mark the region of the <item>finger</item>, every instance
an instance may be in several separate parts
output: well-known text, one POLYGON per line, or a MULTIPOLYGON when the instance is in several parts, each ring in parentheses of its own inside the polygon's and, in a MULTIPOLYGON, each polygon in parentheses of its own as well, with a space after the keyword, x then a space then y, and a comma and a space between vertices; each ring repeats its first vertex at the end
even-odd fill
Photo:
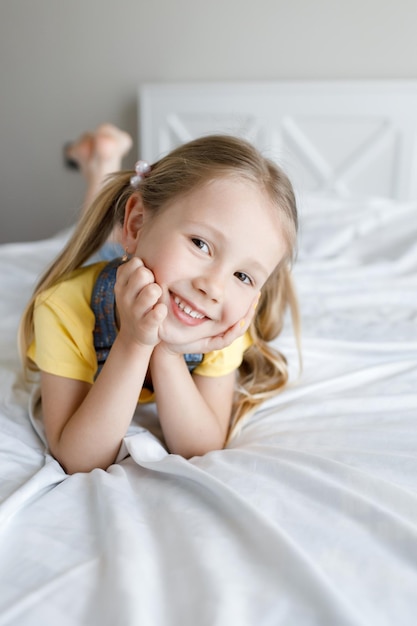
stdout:
POLYGON ((156 283, 154 282, 143 287, 134 300, 133 305, 132 303, 134 316, 140 317, 146 314, 157 305, 160 298, 162 294, 162 288, 156 283))
POLYGON ((121 283, 127 283, 130 275, 138 268, 144 266, 143 261, 138 257, 133 257, 128 261, 121 264, 117 269, 117 280, 121 283))
POLYGON ((141 259, 137 257, 133 257, 130 261, 122 264, 118 267, 116 277, 116 283, 119 286, 132 286, 133 289, 135 285, 139 290, 141 287, 154 281, 154 276, 151 270, 147 268, 141 259))
POLYGON ((228 345, 240 336, 244 334, 248 330, 256 312, 257 307, 261 296, 261 292, 259 292, 253 299, 250 304, 244 317, 239 320, 234 324, 223 332, 219 337, 226 341, 228 345))
POLYGON ((251 323, 253 315, 253 307, 251 312, 249 309, 247 317, 243 318, 237 322, 223 333, 217 337, 213 337, 213 344, 217 346, 211 349, 221 349, 229 345, 238 338, 246 333, 251 323))
POLYGON ((159 341, 159 329, 168 312, 166 305, 161 303, 158 303, 141 319, 139 332, 137 336, 140 337, 140 342, 150 345, 156 345, 159 341))
POLYGON ((162 303, 157 303, 145 316, 145 322, 159 327, 166 317, 168 313, 168 309, 166 305, 162 303))
POLYGON ((123 295, 130 301, 136 298, 146 286, 154 283, 154 276, 152 272, 142 264, 137 263, 117 274, 115 288, 116 297, 119 296, 119 299, 123 295))

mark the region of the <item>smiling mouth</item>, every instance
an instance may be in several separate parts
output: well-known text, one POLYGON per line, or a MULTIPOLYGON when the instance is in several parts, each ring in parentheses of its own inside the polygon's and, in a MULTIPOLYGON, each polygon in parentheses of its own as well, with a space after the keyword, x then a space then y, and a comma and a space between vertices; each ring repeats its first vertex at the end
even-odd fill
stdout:
POLYGON ((196 320, 209 319, 205 315, 200 312, 193 309, 189 305, 189 304, 181 300, 178 296, 174 295, 173 298, 175 303, 180 310, 190 317, 196 320))

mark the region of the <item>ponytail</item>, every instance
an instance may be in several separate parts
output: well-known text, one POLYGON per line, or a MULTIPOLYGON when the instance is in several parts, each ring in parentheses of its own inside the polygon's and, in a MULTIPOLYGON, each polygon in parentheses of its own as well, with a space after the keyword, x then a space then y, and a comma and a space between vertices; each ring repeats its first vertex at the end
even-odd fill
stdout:
POLYGON ((126 202, 133 192, 129 182, 133 172, 125 172, 109 177, 108 182, 78 222, 72 235, 61 252, 40 278, 31 297, 23 313, 19 329, 19 350, 25 372, 29 370, 36 371, 37 369, 27 355, 27 351, 34 338, 33 318, 35 301, 40 293, 55 285, 65 278, 73 271, 85 264, 91 256, 99 250, 104 244, 117 224, 121 225, 123 221, 126 202))

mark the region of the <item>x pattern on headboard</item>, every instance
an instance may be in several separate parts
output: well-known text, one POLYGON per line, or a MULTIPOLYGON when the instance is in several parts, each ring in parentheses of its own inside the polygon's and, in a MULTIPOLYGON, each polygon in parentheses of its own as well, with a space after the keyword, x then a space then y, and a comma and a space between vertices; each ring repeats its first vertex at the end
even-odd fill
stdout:
POLYGON ((416 134, 417 130, 417 83, 410 81, 316 82, 312 81, 302 82, 283 81, 272 83, 229 83, 145 84, 139 88, 140 146, 141 156, 149 160, 155 160, 179 144, 201 135, 217 132, 235 134, 246 138, 259 147, 264 153, 280 163, 291 177, 297 189, 302 192, 321 192, 339 197, 362 196, 380 196, 404 199, 417 198, 416 134))

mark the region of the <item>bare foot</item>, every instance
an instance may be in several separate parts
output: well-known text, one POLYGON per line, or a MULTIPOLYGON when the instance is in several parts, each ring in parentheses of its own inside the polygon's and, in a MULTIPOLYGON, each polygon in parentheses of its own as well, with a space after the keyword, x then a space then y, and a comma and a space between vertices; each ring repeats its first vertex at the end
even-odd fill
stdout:
POLYGON ((99 187, 106 175, 120 170, 123 158, 132 147, 132 140, 129 134, 110 124, 101 124, 95 131, 83 134, 74 142, 66 147, 65 154, 66 158, 78 165, 82 173, 89 183, 99 187))
POLYGON ((64 150, 64 157, 68 166, 75 169, 78 169, 84 172, 90 159, 91 159, 93 150, 93 133, 83 133, 76 141, 65 145, 64 150))
MULTIPOLYGON (((101 124, 95 131, 82 134, 75 142, 65 147, 65 158, 77 166, 86 180, 87 186, 82 207, 82 213, 87 209, 99 193, 108 175, 120 171, 122 164, 122 159, 132 147, 132 140, 129 134, 110 124, 101 124)), ((113 238, 118 239, 120 233, 115 233, 113 238)))

